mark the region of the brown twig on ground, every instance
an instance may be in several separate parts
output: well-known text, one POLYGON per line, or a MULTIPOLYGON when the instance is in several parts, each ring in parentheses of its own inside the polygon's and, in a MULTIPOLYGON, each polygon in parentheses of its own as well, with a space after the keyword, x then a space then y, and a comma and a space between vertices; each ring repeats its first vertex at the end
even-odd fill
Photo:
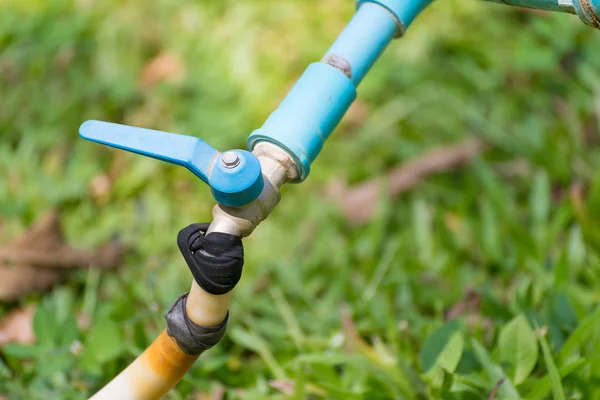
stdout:
POLYGON ((14 301, 31 292, 48 290, 54 285, 62 280, 69 270, 78 267, 112 268, 119 265, 124 249, 119 243, 112 243, 95 250, 88 250, 74 249, 64 241, 60 221, 57 212, 51 212, 40 219, 28 230, 8 245, 0 249, 0 301, 14 301))
POLYGON ((480 313, 481 299, 480 295, 473 288, 467 288, 463 299, 445 312, 445 319, 448 321, 457 318, 462 318, 468 328, 472 328, 481 329, 487 332, 492 332, 494 326, 492 320, 480 313))
POLYGON ((495 400, 499 390, 504 381, 503 377, 502 379, 499 380, 494 387, 490 395, 489 400, 495 400))
POLYGON ((445 312, 445 319, 448 321, 457 318, 466 314, 475 314, 479 312, 479 310, 481 299, 478 293, 472 288, 467 288, 465 294, 464 298, 445 312))
POLYGON ((359 223, 367 222, 374 216, 379 197, 383 194, 395 197, 411 189, 425 178, 432 174, 447 171, 465 164, 484 151, 486 147, 480 139, 470 139, 459 143, 432 150, 413 160, 390 171, 383 179, 377 178, 355 186, 348 188, 338 182, 332 184, 328 189, 330 195, 341 207, 345 216, 350 222, 359 223))
POLYGON ((350 310, 347 304, 343 304, 340 308, 340 316, 342 324, 342 330, 344 334, 344 345, 346 353, 354 353, 357 347, 368 347, 368 345, 364 339, 361 336, 352 318, 350 310))
POLYGON ((160 53, 146 64, 142 70, 139 79, 140 86, 145 88, 155 86, 155 85, 165 81, 169 82, 182 79, 186 72, 184 63, 179 55, 172 51, 167 50, 160 53))

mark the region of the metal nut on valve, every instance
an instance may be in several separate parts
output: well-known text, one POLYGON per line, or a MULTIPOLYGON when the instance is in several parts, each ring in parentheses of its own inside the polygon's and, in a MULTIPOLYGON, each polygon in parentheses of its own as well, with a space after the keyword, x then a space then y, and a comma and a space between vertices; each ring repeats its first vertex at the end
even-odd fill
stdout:
POLYGON ((238 154, 232 151, 228 151, 223 154, 221 159, 223 166, 229 169, 230 169, 234 168, 240 164, 240 160, 238 154))

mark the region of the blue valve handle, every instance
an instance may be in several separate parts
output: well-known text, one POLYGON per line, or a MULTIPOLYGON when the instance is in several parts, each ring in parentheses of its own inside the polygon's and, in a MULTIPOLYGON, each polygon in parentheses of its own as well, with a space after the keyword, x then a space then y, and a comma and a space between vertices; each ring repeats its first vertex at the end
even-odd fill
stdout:
POLYGON ((235 163, 227 164, 223 159, 224 153, 220 153, 201 139, 195 137, 117 124, 91 120, 83 123, 79 131, 82 138, 95 142, 157 159, 188 168, 192 172, 210 186, 214 197, 218 203, 228 206, 242 206, 251 202, 259 196, 263 188, 263 180, 259 161, 253 154, 244 150, 234 150, 227 152, 230 157, 234 157, 235 163))
POLYGON ((219 152, 213 148, 201 139, 189 136, 105 122, 91 120, 83 123, 80 128, 80 137, 95 142, 157 159, 188 168, 207 184, 210 170, 219 152))

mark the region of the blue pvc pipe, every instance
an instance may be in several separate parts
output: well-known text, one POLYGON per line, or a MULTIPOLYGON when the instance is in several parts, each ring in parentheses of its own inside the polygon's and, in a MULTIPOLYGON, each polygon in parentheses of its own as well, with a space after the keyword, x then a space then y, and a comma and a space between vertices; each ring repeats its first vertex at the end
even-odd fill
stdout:
POLYGON ((395 36, 399 36, 423 8, 434 0, 358 0, 356 14, 328 51, 321 62, 311 64, 276 110, 271 114, 262 127, 251 134, 247 142, 248 149, 252 149, 260 142, 270 142, 282 148, 294 159, 298 172, 297 182, 301 182, 308 176, 311 164, 319 153, 324 143, 356 97, 356 88, 388 44, 395 36))
POLYGON ((249 136, 247 144, 250 150, 259 142, 264 141, 273 143, 285 149, 294 160, 298 171, 298 181, 304 180, 309 174, 310 166, 320 151, 325 141, 339 122, 356 96, 356 89, 349 77, 333 66, 323 63, 313 63, 307 69, 279 106, 269 117, 260 129, 256 130, 249 136))
MULTIPOLYGON (((426 6, 434 0, 358 0, 356 14, 328 51, 320 63, 311 64, 289 94, 280 105, 269 117, 263 126, 251 134, 247 142, 248 148, 253 149, 256 144, 262 141, 271 142, 285 149, 295 161, 298 171, 298 183, 308 176, 311 164, 317 156, 326 140, 337 125, 356 96, 356 88, 377 59, 395 36, 400 36, 426 6)), ((556 11, 576 12, 585 23, 600 28, 599 16, 600 0, 487 0, 504 4, 556 11)))
POLYGON ((372 3, 364 3, 357 11, 355 15, 330 48, 323 59, 327 60, 333 57, 340 58, 348 63, 350 70, 347 74, 352 80, 355 86, 359 84, 371 67, 400 29, 398 22, 390 12, 379 5, 372 3))
POLYGON ((358 0, 357 5, 358 9, 368 3, 375 3, 387 9, 391 13, 392 13, 401 26, 402 31, 406 29, 423 10, 426 7, 434 1, 432 0, 358 0))

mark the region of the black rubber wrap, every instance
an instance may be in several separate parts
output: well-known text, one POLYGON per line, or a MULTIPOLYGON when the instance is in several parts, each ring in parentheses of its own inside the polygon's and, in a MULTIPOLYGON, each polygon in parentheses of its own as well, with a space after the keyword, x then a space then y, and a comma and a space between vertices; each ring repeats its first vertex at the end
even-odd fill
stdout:
POLYGON ((180 231, 177 238, 178 246, 195 280, 202 289, 213 295, 221 295, 231 291, 240 280, 244 262, 244 252, 241 238, 230 234, 215 232, 206 235, 210 223, 197 223, 188 226, 180 231))
POLYGON ((192 355, 198 355, 217 344, 224 335, 226 329, 229 313, 225 318, 218 326, 208 327, 199 326, 189 319, 186 312, 186 305, 188 293, 183 294, 185 295, 180 296, 171 308, 165 315, 168 335, 174 338, 181 349, 186 353, 192 355))

